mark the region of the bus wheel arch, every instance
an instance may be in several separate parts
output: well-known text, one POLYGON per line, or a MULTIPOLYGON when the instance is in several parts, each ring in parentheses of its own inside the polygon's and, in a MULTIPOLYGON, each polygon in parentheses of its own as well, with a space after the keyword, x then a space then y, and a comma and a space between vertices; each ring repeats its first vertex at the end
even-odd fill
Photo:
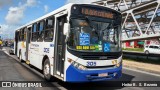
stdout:
POLYGON ((51 74, 51 70, 50 63, 48 56, 44 56, 42 63, 42 69, 44 77, 47 81, 51 81, 51 76, 52 78, 51 74))
POLYGON ((43 69, 44 63, 46 59, 49 59, 47 55, 46 54, 43 58, 42 63, 42 71, 43 69))

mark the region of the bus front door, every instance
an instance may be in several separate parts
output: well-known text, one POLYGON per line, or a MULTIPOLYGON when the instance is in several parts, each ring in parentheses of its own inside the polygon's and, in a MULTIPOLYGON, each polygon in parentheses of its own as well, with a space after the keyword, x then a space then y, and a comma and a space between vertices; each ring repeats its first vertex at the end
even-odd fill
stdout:
POLYGON ((64 71, 64 67, 65 53, 65 47, 66 49, 65 44, 65 35, 63 35, 63 31, 64 23, 66 23, 67 19, 66 21, 67 18, 67 15, 62 15, 64 16, 57 17, 56 33, 55 44, 55 56, 54 54, 55 58, 55 61, 54 59, 55 63, 54 66, 55 64, 55 74, 61 77, 63 77, 64 71))

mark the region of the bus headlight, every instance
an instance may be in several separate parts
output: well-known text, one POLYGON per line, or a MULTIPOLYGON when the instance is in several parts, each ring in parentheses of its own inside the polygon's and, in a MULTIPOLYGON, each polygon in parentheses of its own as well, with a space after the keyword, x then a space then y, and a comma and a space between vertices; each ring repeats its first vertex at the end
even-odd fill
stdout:
POLYGON ((76 62, 69 58, 68 57, 68 62, 72 64, 72 65, 78 69, 82 70, 86 70, 86 67, 76 62))
POLYGON ((121 63, 117 63, 116 66, 117 67, 121 66, 121 63))
POLYGON ((116 64, 116 67, 120 67, 122 64, 122 58, 120 62, 116 64))

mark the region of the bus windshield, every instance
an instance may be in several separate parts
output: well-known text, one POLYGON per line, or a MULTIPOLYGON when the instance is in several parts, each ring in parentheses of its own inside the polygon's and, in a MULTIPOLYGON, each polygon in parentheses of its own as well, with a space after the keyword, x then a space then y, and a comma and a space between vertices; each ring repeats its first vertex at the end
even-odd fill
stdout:
POLYGON ((119 52, 121 50, 120 45, 120 38, 119 40, 120 34, 120 24, 118 25, 115 24, 113 20, 109 23, 110 22, 102 22, 86 19, 71 19, 70 25, 71 24, 70 32, 68 41, 68 45, 70 49, 73 49, 79 51, 83 51, 88 52, 86 51, 93 52, 119 52))

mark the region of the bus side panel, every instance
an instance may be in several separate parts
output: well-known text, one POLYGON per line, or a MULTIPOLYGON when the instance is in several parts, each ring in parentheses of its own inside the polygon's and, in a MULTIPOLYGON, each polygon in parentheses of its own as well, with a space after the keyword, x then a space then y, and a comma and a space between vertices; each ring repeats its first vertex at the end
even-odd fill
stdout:
POLYGON ((23 41, 21 44, 21 52, 22 58, 25 62, 26 60, 26 42, 23 41))
MULTIPOLYGON (((50 61, 51 66, 53 66, 53 54, 54 48, 52 44, 52 42, 32 42, 30 46, 30 51, 29 52, 30 56, 29 54, 30 62, 31 64, 36 67, 42 70, 42 63, 45 55, 46 56, 47 56, 50 61)), ((51 68, 52 70, 52 67, 51 68)))
POLYGON ((31 64, 36 67, 39 68, 38 66, 39 62, 39 45, 40 43, 35 42, 31 42, 30 46, 30 50, 29 55, 30 53, 29 61, 30 59, 30 64, 31 64))
POLYGON ((42 42, 39 47, 40 48, 39 51, 39 66, 38 66, 41 70, 42 68, 42 64, 44 57, 44 56, 48 57, 50 63, 51 69, 51 75, 53 75, 53 60, 54 50, 54 46, 53 42, 42 42))
POLYGON ((18 41, 17 52, 17 57, 21 56, 20 55, 20 53, 21 53, 23 61, 24 60, 25 60, 26 55, 25 54, 26 50, 25 45, 26 42, 20 41, 19 43, 18 41))
POLYGON ((21 50, 21 41, 18 42, 17 51, 17 56, 18 58, 21 50))

